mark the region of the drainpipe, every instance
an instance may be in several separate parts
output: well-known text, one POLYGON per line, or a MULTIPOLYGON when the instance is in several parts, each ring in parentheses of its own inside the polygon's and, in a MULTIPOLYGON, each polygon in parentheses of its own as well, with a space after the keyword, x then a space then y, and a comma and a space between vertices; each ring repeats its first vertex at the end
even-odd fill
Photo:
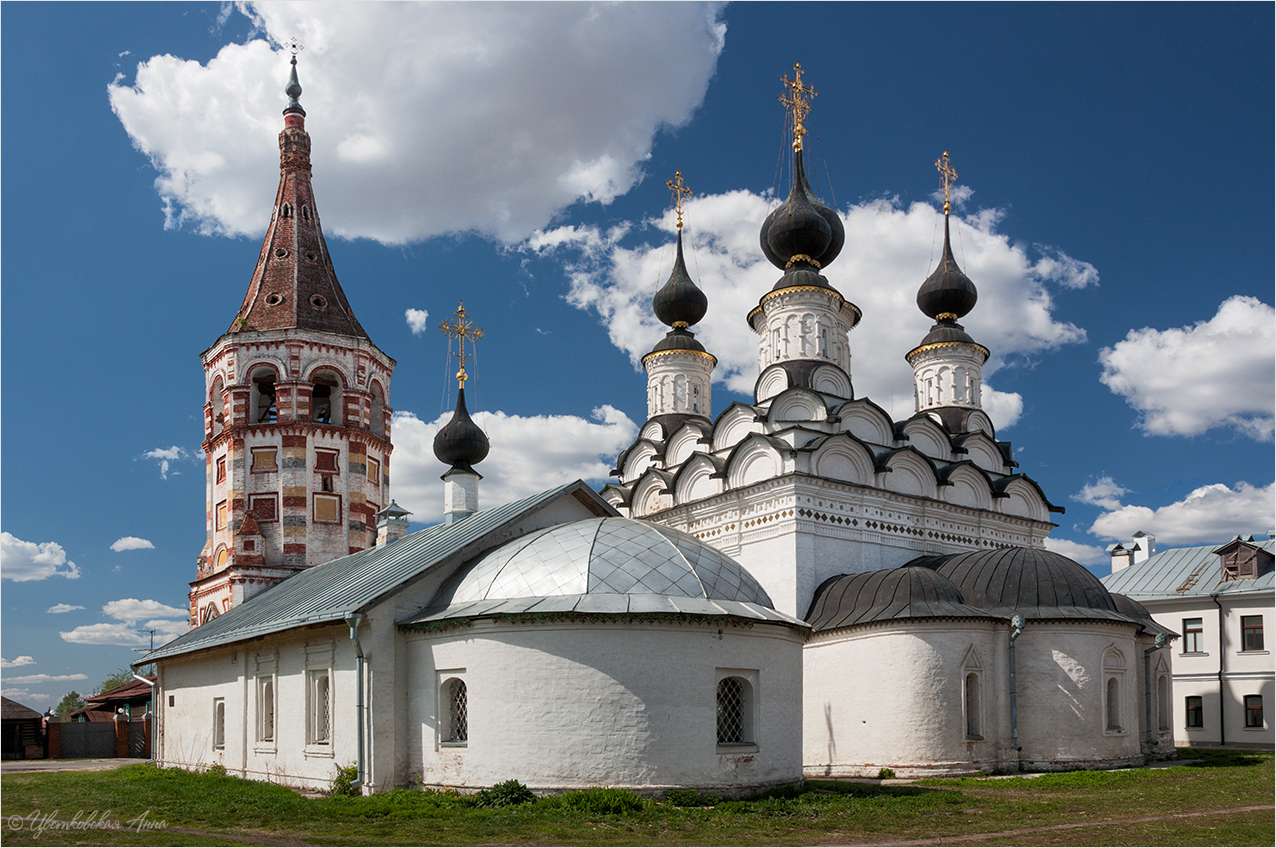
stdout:
POLYGON ((1163 633, 1156 636, 1154 646, 1144 650, 1143 660, 1145 681, 1145 704, 1146 740, 1149 746, 1155 746, 1160 743, 1155 737, 1152 721, 1153 717, 1152 698, 1153 688, 1152 684, 1150 658, 1152 654, 1166 645, 1168 641, 1167 636, 1163 633))
POLYGON ((147 762, 154 763, 156 760, 156 738, 157 732, 156 711, 157 707, 155 695, 156 695, 156 681, 152 681, 147 678, 132 672, 134 678, 141 682, 146 683, 151 689, 151 710, 150 714, 151 730, 151 755, 147 762))
POLYGON ((1220 719, 1220 737, 1219 744, 1222 748, 1226 745, 1225 724, 1226 694, 1225 690, 1226 630, 1223 611, 1216 592, 1210 595, 1218 610, 1219 644, 1219 666, 1218 675, 1220 719))
POLYGON ((1022 615, 1016 614, 1011 619, 1011 631, 1009 639, 1009 688, 1012 748, 1017 754, 1023 750, 1018 743, 1017 712, 1016 675, 1016 652, 1015 643, 1017 639, 1023 632, 1026 622, 1022 615))
POLYGON ((365 746, 364 735, 365 727, 364 672, 365 659, 357 631, 366 617, 361 613, 352 612, 345 615, 345 621, 350 629, 350 637, 355 647, 357 686, 356 690, 357 762, 357 778, 361 794, 366 783, 366 773, 364 753, 365 746))

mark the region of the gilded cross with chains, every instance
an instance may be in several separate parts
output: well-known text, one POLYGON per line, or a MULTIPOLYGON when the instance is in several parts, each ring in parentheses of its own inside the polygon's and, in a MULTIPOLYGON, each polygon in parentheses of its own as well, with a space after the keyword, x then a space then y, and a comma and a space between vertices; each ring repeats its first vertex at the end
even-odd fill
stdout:
POLYGON ((294 57, 298 55, 298 53, 305 49, 303 45, 295 35, 286 45, 294 57))
POLYGON ((802 83, 802 70, 799 62, 794 64, 794 78, 790 79, 784 76, 779 77, 786 89, 785 93, 778 98, 785 107, 792 120, 794 136, 793 146, 795 151, 802 151, 803 144, 802 139, 806 132, 803 121, 811 109, 810 99, 819 95, 814 89, 802 83))
POLYGON ((673 194, 675 207, 677 215, 677 229, 681 230, 683 226, 683 199, 684 195, 689 197, 695 193, 684 183, 680 170, 677 170, 673 179, 666 180, 666 184, 673 194))
POLYGON ((947 215, 950 210, 951 184, 957 180, 958 174, 951 165, 948 152, 944 151, 941 157, 935 161, 935 165, 941 176, 944 198, 944 211, 947 215))
POLYGON ((463 307, 463 302, 459 302, 458 308, 454 314, 455 320, 441 322, 438 329, 450 338, 455 338, 459 340, 459 354, 450 354, 459 360, 460 367, 456 376, 462 389, 467 379, 465 364, 469 357, 466 351, 466 339, 470 340, 471 345, 484 337, 484 331, 474 327, 470 317, 463 307))

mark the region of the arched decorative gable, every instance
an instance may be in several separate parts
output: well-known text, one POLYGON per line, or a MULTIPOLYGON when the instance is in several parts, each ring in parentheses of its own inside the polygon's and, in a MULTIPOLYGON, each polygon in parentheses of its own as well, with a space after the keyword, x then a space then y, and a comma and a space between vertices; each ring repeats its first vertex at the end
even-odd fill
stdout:
POLYGON ((641 439, 631 449, 626 457, 622 477, 622 482, 632 482, 636 480, 648 469, 657 465, 659 454, 657 446, 650 442, 641 439))
POLYGON ((704 436, 704 429, 694 424, 684 424, 667 442, 665 452, 665 464, 667 468, 674 468, 686 461, 696 450, 703 449, 700 441, 704 436))
POLYGON ((874 467, 873 456, 868 448, 849 434, 842 433, 826 439, 814 452, 811 462, 812 473, 820 477, 867 485, 873 483, 874 467))
POLYGON ((941 489, 941 496, 946 502, 956 505, 979 509, 992 509, 992 493, 989 481, 986 475, 970 464, 961 464, 940 469, 942 474, 946 474, 947 486, 941 489))
POLYGON ((728 486, 733 489, 742 487, 778 476, 785 472, 785 462, 776 445, 764 437, 756 434, 749 434, 732 452, 727 460, 728 486))
POLYGON ((923 497, 936 498, 937 481, 934 467, 929 460, 913 448, 902 448, 878 456, 878 468, 884 466, 890 470, 880 471, 877 478, 879 487, 902 494, 923 497))
POLYGON ((762 424, 756 420, 758 412, 753 407, 736 401, 720 414, 714 425, 713 438, 713 448, 715 452, 729 449, 741 442, 749 433, 761 433, 763 429, 762 424))
POLYGON ((681 504, 703 499, 723 492, 725 488, 725 481, 720 475, 719 464, 705 454, 701 453, 691 457, 676 476, 674 485, 675 503, 681 504))
POLYGON ((909 444, 920 451, 938 462, 946 462, 950 460, 952 455, 951 444, 947 433, 929 417, 921 416, 909 420, 904 427, 904 432, 909 438, 909 444))
POLYGON ((893 421, 881 408, 866 399, 859 399, 844 404, 835 411, 835 416, 840 419, 840 429, 848 432, 867 443, 880 446, 889 447, 894 443, 893 421))
POLYGON ((973 410, 965 417, 965 427, 968 432, 982 432, 991 439, 995 439, 995 429, 990 419, 986 413, 981 410, 973 410))
POLYGON ((981 468, 992 473, 1004 473, 1006 469, 1005 459, 999 447, 982 432, 960 438, 960 448, 965 451, 965 456, 981 468))
POLYGON ((665 491, 671 488, 668 476, 657 470, 651 469, 634 485, 631 503, 631 512, 634 518, 655 513, 673 506, 673 496, 665 491))
POLYGON ((1001 502, 1001 513, 1045 522, 1049 520, 1049 510, 1036 487, 1021 478, 1009 479, 1001 488, 1005 495, 1001 502))
POLYGON ((838 367, 831 365, 824 365, 815 370, 811 380, 811 386, 815 391, 838 398, 851 399, 853 395, 853 388, 849 377, 838 367))
POLYGON ((790 387, 790 378, 785 368, 781 365, 776 364, 769 367, 760 375, 755 392, 755 398, 759 403, 776 396, 790 387))
POLYGON ((768 422, 774 425, 784 422, 802 421, 823 422, 828 419, 828 410, 822 398, 817 394, 806 389, 794 388, 784 392, 773 400, 767 414, 768 422))
POLYGON ((639 439, 644 439, 652 441, 659 441, 663 440, 664 434, 661 424, 657 421, 648 421, 641 429, 639 435, 639 439))

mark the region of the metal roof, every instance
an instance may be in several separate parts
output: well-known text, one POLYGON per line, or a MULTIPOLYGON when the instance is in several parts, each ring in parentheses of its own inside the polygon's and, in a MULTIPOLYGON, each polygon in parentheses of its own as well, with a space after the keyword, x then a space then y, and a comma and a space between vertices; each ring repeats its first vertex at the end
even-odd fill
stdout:
POLYGON ((698 615, 733 615, 754 619, 801 623, 775 611, 766 591, 742 566, 716 549, 683 532, 659 524, 617 517, 584 519, 539 530, 513 540, 458 571, 445 582, 427 609, 400 622, 405 624, 465 617, 546 612, 675 613, 698 615))
POLYGON ((985 610, 965 603, 960 591, 950 580, 928 567, 913 565, 898 568, 838 576, 826 580, 816 591, 807 620, 817 632, 882 621, 927 618, 1002 618, 985 610))
MULTIPOLYGON (((1119 592, 1139 601, 1195 597, 1202 598, 1215 594, 1222 595, 1255 592, 1272 592, 1276 583, 1276 570, 1270 569, 1256 578, 1223 582, 1221 564, 1217 553, 1219 544, 1170 549, 1155 554, 1142 562, 1123 569, 1103 578, 1102 582, 1111 592, 1119 592)), ((1276 539, 1254 543, 1255 547, 1276 555, 1276 539)))
POLYGON ((596 512, 614 511, 580 480, 512 503, 479 512, 457 522, 431 527, 392 542, 308 568, 249 598, 239 605, 135 661, 133 666, 306 625, 342 621, 347 613, 367 607, 493 531, 562 496, 574 494, 588 501, 596 512))

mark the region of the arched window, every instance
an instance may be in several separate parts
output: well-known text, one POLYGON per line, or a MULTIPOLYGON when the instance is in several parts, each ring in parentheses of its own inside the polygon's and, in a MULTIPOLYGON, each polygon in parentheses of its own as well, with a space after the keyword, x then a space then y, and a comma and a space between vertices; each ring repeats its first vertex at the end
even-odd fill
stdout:
POLYGON ((1106 687, 1106 726, 1108 731, 1118 731, 1122 730, 1120 699, 1120 682, 1117 677, 1113 676, 1108 679, 1106 687))
POLYGON ((276 423, 278 415, 275 384, 276 376, 274 370, 268 367, 258 367, 253 370, 250 380, 252 386, 251 399, 251 411, 250 424, 276 423))
POLYGON ((377 437, 384 438, 385 434, 384 412, 385 408, 385 399, 380 384, 373 382, 371 388, 370 432, 377 437))
POLYGON ((981 694, 980 679, 977 673, 972 672, 967 674, 965 678, 964 691, 966 728, 966 736, 970 739, 982 739, 981 722, 981 694))
POLYGON ((224 747, 225 741, 225 706, 224 699, 218 698, 214 700, 214 713, 212 739, 213 747, 219 749, 224 747))
POLYGON ((328 745, 331 738, 331 700, 330 675, 327 670, 309 672, 308 739, 308 744, 328 745))
POLYGON ((259 684, 259 731, 258 740, 265 742, 274 741, 275 731, 275 706, 273 682, 273 678, 263 678, 259 684))
POLYGON ((724 677, 718 684, 716 697, 717 741, 719 745, 746 745, 753 744, 753 719, 752 688, 748 681, 740 677, 724 677))
POLYGON ((215 604, 216 603, 209 603, 203 610, 201 614, 201 624, 205 623, 217 617, 219 613, 215 604))
POLYGON ((225 420, 224 391, 223 377, 219 376, 214 381, 210 398, 212 410, 212 428, 211 433, 214 437, 220 434, 224 428, 225 420))
POLYGON ((446 719, 446 726, 442 735, 444 742, 455 743, 468 743, 468 703, 467 688, 464 680, 453 678, 444 683, 443 696, 446 719))
POLYGON ((282 218, 291 218, 292 214, 292 208, 289 203, 285 203, 281 206, 280 213, 282 218))

